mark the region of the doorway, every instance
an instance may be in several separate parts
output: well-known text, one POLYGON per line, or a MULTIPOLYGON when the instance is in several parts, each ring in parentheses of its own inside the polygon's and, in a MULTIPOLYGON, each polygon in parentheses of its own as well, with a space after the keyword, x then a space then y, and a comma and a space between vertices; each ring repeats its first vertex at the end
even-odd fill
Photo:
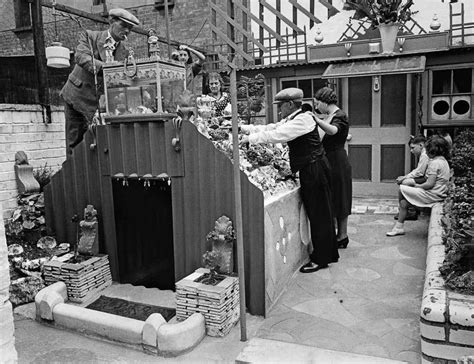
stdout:
POLYGON ((173 246, 173 228, 171 186, 165 181, 136 179, 113 179, 114 210, 115 215, 117 250, 120 282, 136 285, 142 285, 148 288, 175 289, 174 253, 173 246))

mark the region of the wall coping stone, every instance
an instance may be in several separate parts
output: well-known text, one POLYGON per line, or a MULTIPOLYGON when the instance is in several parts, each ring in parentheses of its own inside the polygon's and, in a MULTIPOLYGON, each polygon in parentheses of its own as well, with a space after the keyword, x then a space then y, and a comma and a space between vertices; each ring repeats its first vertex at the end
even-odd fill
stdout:
MULTIPOLYGON (((0 111, 23 111, 28 112, 35 111, 42 111, 42 106, 38 104, 0 104, 0 111)), ((51 110, 54 112, 64 111, 64 106, 59 106, 51 105, 51 110)))
POLYGON ((430 363, 439 360, 456 360, 465 355, 474 355, 474 296, 457 293, 445 288, 444 280, 441 276, 439 269, 444 260, 445 252, 445 247, 442 241, 443 229, 441 225, 441 219, 443 211, 443 203, 437 203, 432 209, 429 226, 425 281, 420 316, 421 345, 423 357, 423 362, 430 363))

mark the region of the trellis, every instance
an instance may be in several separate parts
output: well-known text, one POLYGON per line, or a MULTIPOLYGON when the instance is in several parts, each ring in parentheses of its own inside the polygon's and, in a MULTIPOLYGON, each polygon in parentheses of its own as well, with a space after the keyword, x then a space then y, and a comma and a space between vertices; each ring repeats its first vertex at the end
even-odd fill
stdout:
POLYGON ((259 64, 278 63, 285 63, 298 61, 307 61, 306 50, 306 28, 299 25, 304 20, 309 19, 311 28, 315 23, 322 23, 315 13, 315 3, 318 2, 327 8, 330 15, 340 11, 332 5, 332 0, 310 0, 309 10, 296 0, 287 0, 292 7, 292 20, 281 11, 281 0, 276 0, 276 6, 271 5, 267 0, 258 0, 259 11, 258 16, 251 12, 249 5, 249 0, 227 0, 225 11, 217 4, 216 0, 209 0, 210 16, 210 24, 212 40, 212 47, 210 56, 214 58, 212 69, 219 69, 224 68, 219 63, 217 53, 228 55, 228 59, 240 66, 259 64), (264 9, 275 16, 275 24, 272 25, 265 21, 263 13, 264 9), (224 20, 227 29, 226 33, 217 24, 217 18, 224 20), (251 30, 253 25, 257 25, 258 31, 258 36, 254 35, 251 30), (286 27, 282 32, 282 25, 286 27))
MULTIPOLYGON (((371 29, 371 21, 366 19, 358 20, 354 23, 352 18, 350 18, 346 29, 338 40, 338 42, 344 42, 351 41, 359 39, 361 35, 365 34, 367 31, 371 29)), ((426 30, 414 19, 407 20, 409 21, 401 23, 402 33, 406 33, 416 35, 423 34, 427 34, 426 30)))

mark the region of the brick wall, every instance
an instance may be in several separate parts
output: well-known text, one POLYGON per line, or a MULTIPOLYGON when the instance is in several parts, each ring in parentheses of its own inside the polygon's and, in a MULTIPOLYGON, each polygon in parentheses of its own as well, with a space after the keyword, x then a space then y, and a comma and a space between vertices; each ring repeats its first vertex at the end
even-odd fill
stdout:
POLYGON ((0 104, 0 201, 3 205, 4 217, 8 216, 12 209, 16 206, 17 188, 14 169, 16 151, 25 151, 31 165, 35 168, 41 167, 46 164, 54 170, 58 170, 65 159, 65 146, 64 113, 62 108, 53 108, 52 123, 44 124, 41 109, 38 105, 22 105, 0 104))
MULTIPOLYGON (((169 9, 170 21, 170 40, 202 47, 211 44, 211 36, 209 24, 210 11, 207 0, 175 0, 175 5, 169 9)), ((9 6, 7 0, 0 0, 0 9, 4 10, 0 18, 0 56, 23 55, 33 55, 33 48, 32 31, 14 32, 14 17, 13 6, 9 6)), ((166 37, 165 10, 158 10, 152 5, 131 6, 137 2, 130 1, 130 6, 126 8, 136 15, 140 21, 143 28, 155 28, 161 37, 166 37)), ((81 30, 78 24, 69 18, 58 16, 57 28, 59 40, 72 51, 77 44, 77 35, 81 30)), ((43 7, 43 16, 45 43, 49 44, 55 40, 55 29, 51 9, 43 7)), ((134 48, 136 54, 140 56, 146 55, 146 36, 139 34, 133 33, 127 43, 134 48)), ((93 22, 84 18, 78 18, 85 29, 107 29, 107 24, 93 22)), ((226 32, 225 23, 218 17, 218 25, 224 33, 226 32)), ((217 0, 218 5, 225 11, 226 0, 217 0)))

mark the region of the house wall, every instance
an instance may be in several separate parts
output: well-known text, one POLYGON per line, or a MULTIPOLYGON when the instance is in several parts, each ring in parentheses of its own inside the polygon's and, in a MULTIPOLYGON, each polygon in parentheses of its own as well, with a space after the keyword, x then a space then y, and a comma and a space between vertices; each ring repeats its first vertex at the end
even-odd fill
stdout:
POLYGON ((40 105, 0 104, 0 202, 3 206, 3 217, 9 217, 13 208, 17 206, 16 198, 18 194, 14 168, 16 151, 22 151, 26 152, 30 164, 35 168, 44 167, 45 163, 54 170, 58 170, 65 159, 65 144, 64 113, 62 108, 53 108, 51 124, 44 124, 40 105))
MULTIPOLYGON (((416 89, 414 76, 407 75, 405 82, 399 86, 398 94, 405 97, 405 117, 396 125, 382 125, 382 104, 381 93, 371 89, 369 93, 372 103, 370 114, 370 125, 357 126, 353 124, 349 132, 351 137, 346 144, 346 149, 351 159, 352 148, 364 148, 369 151, 368 156, 364 155, 360 156, 355 154, 352 157, 358 159, 352 163, 353 175, 358 168, 368 170, 369 176, 365 179, 353 178, 353 196, 363 196, 391 198, 397 198, 398 185, 391 180, 383 179, 383 173, 384 167, 390 155, 384 157, 384 148, 390 148, 398 150, 396 165, 401 169, 400 174, 407 173, 413 168, 410 157, 410 153, 406 144, 416 125, 415 111, 416 103, 413 99, 416 89)), ((266 77, 267 95, 267 102, 270 106, 274 96, 282 87, 282 82, 294 80, 304 80, 320 78, 330 63, 320 63, 292 66, 269 67, 264 69, 255 68, 247 71, 239 71, 247 76, 253 76, 258 73, 262 73, 266 77)), ((349 114, 349 120, 351 120, 349 109, 349 83, 347 78, 342 78, 336 81, 336 87, 339 98, 339 106, 349 114)), ((267 114, 267 122, 273 122, 278 121, 276 105, 272 105, 267 114)), ((304 102, 312 103, 312 99, 308 98, 304 102)), ((379 83, 384 81, 383 75, 379 83)), ((354 87, 359 87, 357 81, 354 87)), ((357 89, 351 92, 357 93, 357 89)))
MULTIPOLYGON (((169 31, 171 40, 197 47, 204 47, 211 44, 210 21, 210 11, 207 0, 174 0, 174 6, 170 7, 169 31)), ((0 0, 0 56, 25 55, 33 55, 33 39, 31 30, 16 31, 14 6, 12 0, 0 0)), ((142 29, 155 28, 161 37, 166 37, 165 11, 155 9, 153 1, 140 2, 138 7, 134 1, 121 0, 123 1, 107 1, 107 8, 122 7, 135 14, 140 21, 142 29)), ((58 16, 56 25, 59 39, 66 47, 73 50, 77 44, 77 34, 82 30, 76 22, 64 16, 58 16)), ((54 18, 52 14, 52 9, 43 6, 43 16, 45 43, 50 44, 55 38, 54 18)), ((147 47, 146 36, 136 33, 132 33, 127 42, 127 46, 132 46, 136 55, 145 56, 147 47)), ((61 4, 80 10, 97 14, 101 13, 103 6, 92 6, 92 1, 67 1, 61 1, 61 4)), ((94 22, 85 18, 77 17, 84 28, 98 30, 107 28, 107 24, 94 22)), ((217 26, 226 34, 226 26, 222 17, 217 16, 217 26)), ((226 1, 218 1, 217 4, 225 11, 226 1)), ((162 44, 162 51, 166 52, 167 47, 162 44)), ((218 43, 223 43, 219 39, 218 43)))

